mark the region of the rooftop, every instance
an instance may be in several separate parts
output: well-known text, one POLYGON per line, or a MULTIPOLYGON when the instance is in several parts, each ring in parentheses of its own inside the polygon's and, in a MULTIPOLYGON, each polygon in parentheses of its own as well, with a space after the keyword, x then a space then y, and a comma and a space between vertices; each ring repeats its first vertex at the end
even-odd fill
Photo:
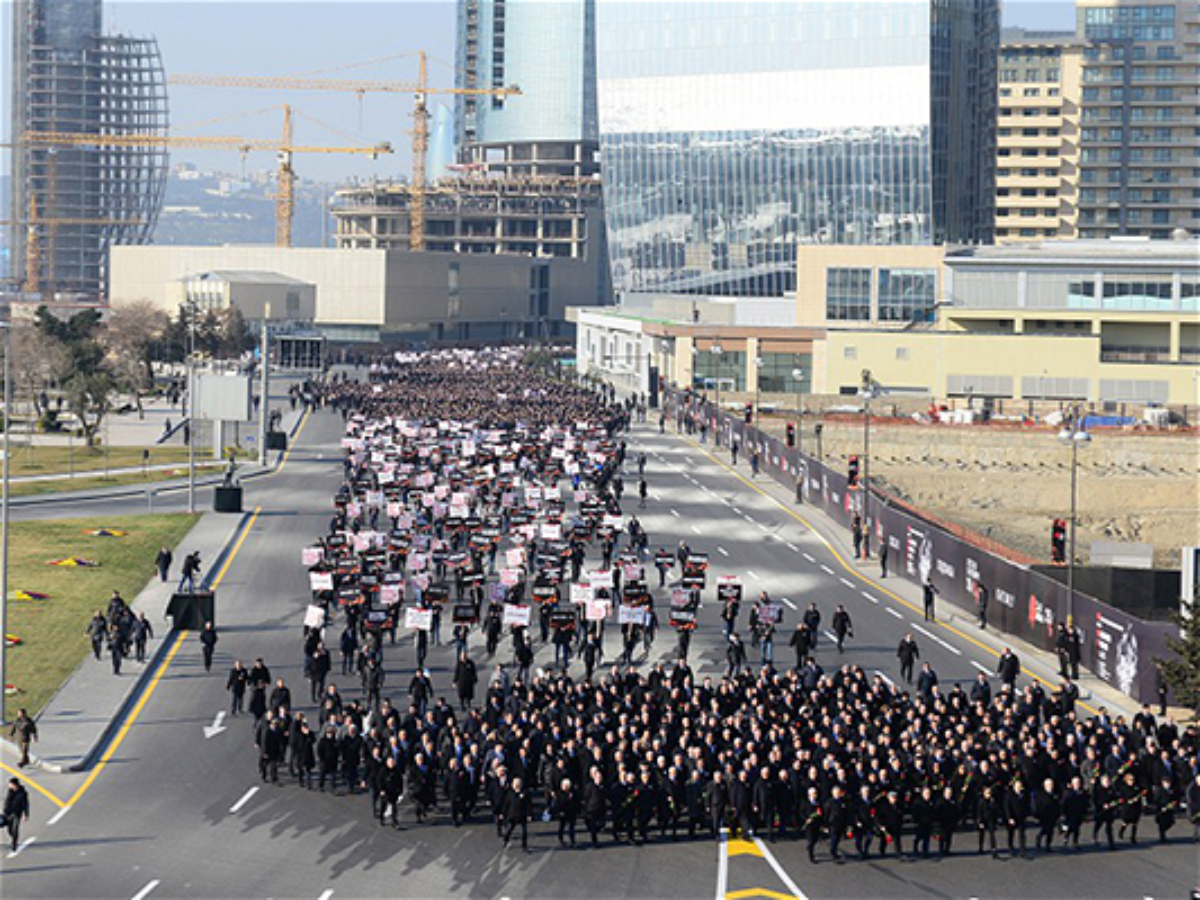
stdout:
POLYGON ((204 281, 217 282, 307 286, 311 283, 274 272, 259 270, 214 270, 206 272, 187 276, 181 280, 187 282, 204 281))
POLYGON ((1200 239, 1189 237, 1171 240, 1151 240, 1138 238, 1099 240, 1052 240, 992 246, 965 247, 946 253, 946 264, 995 263, 1073 264, 1092 262, 1104 265, 1142 265, 1190 267, 1200 270, 1200 239))

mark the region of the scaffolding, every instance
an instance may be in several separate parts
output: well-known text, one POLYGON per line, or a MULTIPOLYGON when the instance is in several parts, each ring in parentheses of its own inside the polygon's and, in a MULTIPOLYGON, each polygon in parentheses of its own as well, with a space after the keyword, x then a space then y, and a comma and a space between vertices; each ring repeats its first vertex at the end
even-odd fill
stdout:
POLYGON ((29 227, 11 227, 11 271, 18 291, 39 283, 44 299, 104 301, 110 245, 149 243, 163 200, 168 172, 168 151, 165 145, 82 147, 33 146, 20 143, 26 132, 51 131, 109 135, 166 135, 168 122, 166 86, 159 49, 156 40, 100 33, 99 0, 19 0, 14 6, 12 157, 12 221, 21 221, 35 207, 46 230, 36 235, 41 253, 28 255, 29 227), (39 260, 37 277, 30 278, 30 258, 39 260))

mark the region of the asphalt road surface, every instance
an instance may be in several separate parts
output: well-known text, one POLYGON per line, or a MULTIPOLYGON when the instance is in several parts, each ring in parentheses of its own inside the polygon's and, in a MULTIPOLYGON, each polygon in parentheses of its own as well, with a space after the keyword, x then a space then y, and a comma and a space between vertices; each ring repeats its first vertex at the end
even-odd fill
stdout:
MULTIPOLYGON (((998 861, 974 855, 974 834, 957 838, 958 854, 943 861, 806 862, 803 844, 686 841, 559 850, 552 823, 532 826, 530 854, 502 850, 489 821, 455 830, 445 814, 428 824, 382 829, 371 817, 367 797, 344 797, 259 782, 249 716, 213 723, 227 707, 224 678, 233 659, 261 657, 291 685, 300 709, 306 709, 307 687, 301 676, 300 624, 309 593, 299 549, 325 530, 340 472, 340 418, 326 412, 312 415, 284 469, 247 487, 247 505, 261 508, 217 587, 220 641, 212 674, 204 673, 196 635, 185 634, 104 763, 88 774, 37 777, 66 807, 31 791, 35 811, 17 855, 4 854, 2 887, 5 897, 167 898, 532 897, 847 897, 1180 898, 1199 880, 1197 845, 1183 842, 1184 825, 1166 848, 1147 842, 1113 852, 1056 853, 1031 860, 998 861)), ((941 624, 925 625, 919 612, 850 570, 822 538, 737 473, 692 443, 639 425, 631 443, 648 451, 649 508, 636 511, 636 475, 627 476, 626 512, 638 512, 655 546, 685 541, 710 557, 710 586, 690 655, 699 676, 724 672, 721 630, 711 585, 718 574, 740 574, 749 600, 765 589, 786 606, 775 661, 791 666, 787 637, 807 601, 818 600, 826 629, 835 604, 843 602, 853 617, 855 635, 842 658, 823 633, 817 657, 827 670, 845 660, 897 680, 896 643, 910 629, 945 685, 994 668, 994 654, 941 624)), ((385 651, 389 677, 387 693, 402 700, 415 661, 411 641, 385 651)), ((429 659, 438 693, 450 692, 451 648, 433 647, 429 659)), ((675 635, 664 627, 648 661, 670 658, 675 635)), ((332 679, 347 693, 358 688, 335 667, 332 679)), ((615 627, 608 635, 609 659, 618 653, 615 627)), ((547 647, 538 651, 537 665, 553 660, 547 647)))

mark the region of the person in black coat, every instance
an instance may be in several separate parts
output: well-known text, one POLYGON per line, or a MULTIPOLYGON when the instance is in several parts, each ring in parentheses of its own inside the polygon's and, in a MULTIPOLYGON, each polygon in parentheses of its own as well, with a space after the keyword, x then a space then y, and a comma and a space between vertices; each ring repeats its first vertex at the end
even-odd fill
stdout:
POLYGON ((760 776, 755 782, 752 789, 752 802, 754 826, 757 831, 765 830, 769 841, 774 842, 776 833, 777 810, 776 795, 776 787, 769 768, 763 767, 760 772, 760 776))
POLYGON ((900 662, 901 676, 907 684, 911 684, 913 669, 916 661, 920 656, 919 648, 911 633, 907 633, 898 645, 897 656, 900 662))
POLYGON ((931 789, 925 786, 913 802, 910 810, 914 825, 914 838, 913 855, 928 858, 930 854, 930 844, 935 825, 936 813, 936 808, 931 789))
POLYGON ((1137 783, 1136 778, 1133 772, 1127 772, 1122 781, 1116 787, 1117 801, 1121 823, 1118 835, 1123 838, 1128 830, 1133 844, 1137 844, 1137 831, 1143 811, 1143 802, 1145 793, 1137 783))
POLYGON ((1118 798, 1109 774, 1104 774, 1094 783, 1091 797, 1093 812, 1093 830, 1092 839, 1094 843, 1099 843, 1098 837, 1103 828, 1110 849, 1115 849, 1115 843, 1113 827, 1117 812, 1118 798))
POLYGON ((215 651, 215 647, 218 641, 218 636, 212 621, 206 621, 199 637, 202 647, 202 651, 204 666, 206 672, 211 671, 212 664, 215 651))
POLYGON ((602 771, 594 766, 591 771, 591 779, 585 786, 582 793, 582 799, 585 822, 592 840, 593 846, 599 846, 599 838, 604 829, 608 814, 608 793, 604 783, 602 771))
POLYGON ((869 858, 873 841, 877 827, 875 809, 875 804, 870 786, 865 784, 860 787, 859 794, 855 801, 853 809, 853 823, 855 846, 859 858, 864 860, 869 858))
POLYGON ((530 852, 528 845, 528 822, 531 810, 531 801, 522 779, 515 777, 502 802, 501 813, 504 823, 503 845, 505 849, 509 847, 513 833, 519 828, 521 833, 521 845, 523 850, 530 852))
POLYGON ((705 793, 705 801, 708 812, 711 836, 715 839, 719 839, 722 830, 726 824, 730 800, 728 787, 721 772, 716 772, 706 788, 705 793))
POLYGON ((1018 777, 1005 792, 1002 803, 1002 816, 1006 827, 1009 853, 1015 855, 1017 846, 1019 846, 1021 856, 1028 858, 1026 839, 1026 821, 1029 815, 1029 801, 1022 783, 1018 777))
POLYGON ((820 801, 817 787, 810 787, 800 810, 801 821, 800 830, 805 839, 808 859, 813 863, 817 862, 815 854, 816 848, 820 840, 825 824, 824 820, 825 812, 820 801))
POLYGON ((325 789, 326 779, 330 781, 330 790, 336 792, 339 755, 339 747, 335 728, 329 725, 317 742, 317 756, 319 783, 319 789, 322 793, 325 789))
POLYGON ((699 768, 694 768, 685 786, 685 803, 689 838, 694 839, 698 828, 703 828, 706 820, 705 799, 705 791, 706 785, 703 779, 703 774, 699 768))
POLYGON ((1039 827, 1035 845, 1039 850, 1044 848, 1047 853, 1052 852, 1052 844, 1054 836, 1061 814, 1061 803, 1057 795, 1053 779, 1046 779, 1043 784, 1042 790, 1035 796, 1034 811, 1039 827))
POLYGON ((989 848, 993 858, 999 858, 996 842, 996 828, 1001 816, 1001 806, 995 795, 992 785, 986 784, 982 789, 976 807, 976 822, 979 835, 979 854, 984 853, 985 835, 989 843, 989 848))
POLYGON ((937 839, 939 857, 945 857, 951 853, 954 834, 958 826, 961 815, 959 804, 955 799, 953 787, 947 786, 935 806, 935 828, 937 839))
POLYGON ((1062 813, 1064 829, 1064 845, 1068 844, 1077 850, 1079 846, 1079 839, 1082 826, 1088 812, 1089 802, 1082 778, 1074 775, 1062 801, 1062 813))
POLYGON ((843 862, 843 857, 840 851, 840 843, 844 838, 851 822, 851 811, 849 801, 840 785, 833 785, 830 798, 826 805, 826 818, 829 831, 829 842, 831 857, 838 862, 843 862))
POLYGON ((3 812, 5 827, 9 835, 12 853, 16 852, 19 845, 20 826, 22 821, 28 821, 30 814, 30 803, 28 794, 25 788, 18 778, 12 777, 9 782, 3 805, 3 812))
POLYGON ((476 666, 464 650, 460 655, 455 670, 453 682, 457 689, 461 707, 465 711, 470 709, 473 704, 478 677, 476 666))
POLYGON ((1000 657, 997 666, 997 674, 1003 684, 1010 688, 1014 686, 1020 671, 1020 662, 1018 657, 1012 652, 1010 648, 1006 647, 1000 657))
POLYGON ((928 702, 932 699, 933 693, 933 689, 940 683, 937 674, 933 669, 929 662, 925 662, 918 677, 916 688, 918 693, 928 702))
POLYGON ((747 772, 743 770, 730 784, 729 791, 731 815, 736 831, 743 840, 752 840, 754 833, 754 820, 752 786, 747 772))
POLYGON ((312 774, 315 767, 315 737, 302 715, 296 718, 299 724, 296 729, 291 754, 298 782, 311 789, 312 781, 312 774))
POLYGON ((888 846, 894 846, 897 857, 903 857, 902 834, 904 814, 899 793, 895 791, 890 791, 882 803, 878 804, 876 811, 876 817, 882 837, 880 851, 881 856, 887 856, 888 846))
POLYGON ((568 842, 572 848, 576 846, 576 834, 577 822, 581 807, 581 797, 569 778, 562 780, 558 785, 553 797, 554 814, 558 820, 558 838, 561 846, 566 846, 568 842))

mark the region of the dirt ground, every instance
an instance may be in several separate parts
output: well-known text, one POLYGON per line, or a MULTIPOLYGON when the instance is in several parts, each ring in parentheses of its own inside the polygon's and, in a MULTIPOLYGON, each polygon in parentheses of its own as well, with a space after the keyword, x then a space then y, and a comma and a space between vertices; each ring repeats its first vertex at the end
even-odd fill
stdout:
MULTIPOLYGON (((1061 445, 1054 430, 995 426, 922 425, 882 421, 871 424, 871 477, 884 489, 916 507, 972 529, 1029 556, 1049 562, 1051 522, 1054 518, 1070 516, 1070 447, 1061 445)), ((1091 442, 1079 451, 1077 560, 1087 564, 1093 540, 1153 544, 1157 566, 1178 567, 1180 546, 1200 544, 1200 437, 1195 433, 1095 432, 1091 442)), ((825 420, 821 447, 827 462, 841 461, 864 450, 862 422, 825 420)), ((783 432, 782 419, 771 431, 783 432)))

